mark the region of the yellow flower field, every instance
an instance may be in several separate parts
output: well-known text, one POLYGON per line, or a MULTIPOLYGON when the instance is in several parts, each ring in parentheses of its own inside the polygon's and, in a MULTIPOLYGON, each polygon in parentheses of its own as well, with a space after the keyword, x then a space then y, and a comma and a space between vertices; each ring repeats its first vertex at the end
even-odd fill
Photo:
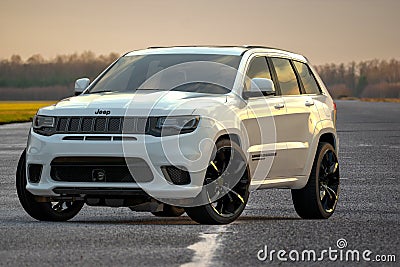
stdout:
POLYGON ((26 122, 31 121, 33 117, 36 113, 38 109, 42 107, 51 105, 55 103, 55 101, 0 101, 0 124, 15 122, 26 122))

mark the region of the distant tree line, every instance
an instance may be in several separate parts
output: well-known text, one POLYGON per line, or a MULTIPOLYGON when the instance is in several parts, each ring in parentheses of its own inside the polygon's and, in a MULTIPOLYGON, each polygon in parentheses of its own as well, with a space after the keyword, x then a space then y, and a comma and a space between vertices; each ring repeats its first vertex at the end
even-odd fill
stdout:
POLYGON ((46 60, 39 54, 33 55, 24 62, 19 55, 14 55, 9 59, 0 61, 0 87, 9 87, 20 88, 53 86, 57 85, 64 86, 71 86, 77 77, 87 77, 92 79, 98 75, 103 69, 118 57, 118 54, 114 53, 107 55, 96 56, 93 52, 87 51, 81 54, 59 55, 52 59, 46 60))
MULTIPOLYGON (((115 53, 97 56, 92 51, 87 51, 80 54, 63 55, 59 55, 51 59, 44 59, 41 55, 37 54, 32 56, 26 60, 22 60, 19 55, 13 55, 8 59, 0 60, 0 100, 15 100, 58 99, 73 95, 73 84, 76 78, 83 77, 94 78, 107 66, 116 59, 119 55, 115 53)), ((400 60, 393 59, 388 61, 384 60, 375 60, 363 61, 358 63, 352 62, 348 64, 327 64, 315 67, 327 86, 330 92, 335 98, 344 97, 377 97, 400 98, 400 60)))
POLYGON ((395 59, 387 60, 374 60, 363 61, 358 63, 352 62, 348 64, 328 64, 316 66, 317 71, 327 86, 331 94, 336 98, 344 96, 363 97, 373 97, 400 98, 400 61, 395 59))

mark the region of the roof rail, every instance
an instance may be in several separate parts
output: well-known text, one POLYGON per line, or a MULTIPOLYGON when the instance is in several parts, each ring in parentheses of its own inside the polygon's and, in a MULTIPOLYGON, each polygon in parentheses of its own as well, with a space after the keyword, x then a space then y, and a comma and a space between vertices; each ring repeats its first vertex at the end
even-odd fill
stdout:
POLYGON ((174 46, 153 46, 147 47, 147 49, 162 48, 168 48, 181 47, 185 48, 183 47, 218 47, 222 48, 226 47, 237 48, 245 48, 244 46, 226 45, 178 45, 174 46))
POLYGON ((272 49, 298 54, 295 52, 278 48, 265 46, 259 45, 216 45, 179 45, 177 46, 151 46, 146 48, 149 49, 165 48, 182 47, 220 47, 222 48, 227 47, 236 48, 255 49, 259 48, 262 49, 272 49))
POLYGON ((250 49, 262 48, 265 49, 273 49, 287 52, 291 53, 295 53, 295 52, 287 50, 286 50, 279 48, 265 46, 253 45, 243 45, 242 47, 250 49))
POLYGON ((165 48, 167 47, 159 46, 149 46, 151 47, 147 47, 147 49, 152 49, 161 48, 165 48))

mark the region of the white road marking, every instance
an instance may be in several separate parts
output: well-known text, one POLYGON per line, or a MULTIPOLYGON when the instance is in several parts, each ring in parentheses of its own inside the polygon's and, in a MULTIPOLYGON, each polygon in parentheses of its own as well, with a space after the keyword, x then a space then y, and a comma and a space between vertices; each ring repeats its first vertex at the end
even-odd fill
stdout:
POLYGON ((220 234, 226 232, 227 225, 222 225, 218 226, 212 227, 206 232, 200 234, 200 241, 189 246, 186 248, 193 250, 195 253, 193 257, 191 262, 181 265, 181 267, 195 267, 200 266, 202 267, 213 266, 216 264, 212 264, 213 257, 221 241, 220 234))

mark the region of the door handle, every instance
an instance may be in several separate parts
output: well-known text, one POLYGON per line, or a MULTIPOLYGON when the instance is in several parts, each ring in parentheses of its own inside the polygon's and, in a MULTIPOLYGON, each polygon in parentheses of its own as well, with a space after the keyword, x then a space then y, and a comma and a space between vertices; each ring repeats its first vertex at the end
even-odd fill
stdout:
POLYGON ((312 101, 306 101, 305 104, 305 106, 313 106, 314 104, 314 102, 312 101))
POLYGON ((275 109, 279 109, 284 108, 284 104, 280 103, 278 104, 276 104, 274 105, 275 109))

